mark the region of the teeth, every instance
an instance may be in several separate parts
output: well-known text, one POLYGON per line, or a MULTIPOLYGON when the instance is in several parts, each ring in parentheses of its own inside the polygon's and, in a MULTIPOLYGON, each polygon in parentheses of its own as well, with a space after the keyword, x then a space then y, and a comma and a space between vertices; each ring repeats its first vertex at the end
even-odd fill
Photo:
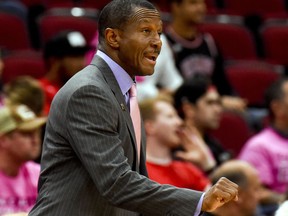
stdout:
POLYGON ((153 61, 156 61, 156 57, 152 56, 147 58, 151 60, 153 61))

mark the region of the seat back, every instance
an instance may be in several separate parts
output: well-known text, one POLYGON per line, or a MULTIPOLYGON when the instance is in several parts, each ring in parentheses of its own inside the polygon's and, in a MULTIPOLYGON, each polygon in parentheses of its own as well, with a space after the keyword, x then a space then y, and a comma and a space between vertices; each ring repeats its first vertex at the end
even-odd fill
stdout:
POLYGON ((273 66, 269 66, 265 64, 261 65, 256 64, 256 65, 250 64, 252 65, 247 65, 243 64, 228 66, 225 71, 228 79, 232 87, 238 95, 242 98, 247 100, 248 106, 253 107, 264 107, 264 94, 266 90, 274 81, 278 79, 281 75, 273 66))
POLYGON ((288 57, 288 39, 287 41, 288 35, 288 28, 287 24, 285 25, 272 25, 264 27, 261 32, 264 49, 265 56, 267 60, 277 64, 288 65, 288 60, 287 55, 288 57))
POLYGON ((97 29, 97 21, 98 20, 87 17, 81 16, 78 17, 70 15, 43 15, 39 21, 39 30, 40 32, 42 45, 46 43, 48 39, 49 39, 59 32, 66 30, 73 30, 81 32, 85 38, 88 42, 92 41, 93 38, 97 29))
POLYGON ((270 13, 280 13, 285 12, 285 5, 283 0, 223 0, 224 2, 225 8, 231 12, 232 12, 246 16, 247 15, 262 15, 270 13))
POLYGON ((234 59, 238 60, 243 59, 257 59, 257 54, 255 45, 252 34, 244 26, 226 23, 205 23, 200 27, 201 31, 210 33, 213 37, 225 60, 234 59))
POLYGON ((12 54, 3 58, 4 66, 4 68, 2 76, 3 83, 5 83, 9 82, 19 76, 28 75, 33 77, 37 79, 44 76, 45 74, 45 67, 43 59, 41 53, 40 53, 33 51, 18 51, 20 52, 15 52, 12 54))
POLYGON ((26 24, 17 16, 8 13, 0 12, 0 47, 3 47, 4 49, 11 50, 21 50, 30 49, 30 41, 26 24))
POLYGON ((221 119, 219 128, 210 132, 217 139, 218 139, 225 149, 229 150, 236 157, 239 153, 242 147, 245 143, 251 136, 253 133, 247 122, 241 114, 232 112, 224 112, 221 119))

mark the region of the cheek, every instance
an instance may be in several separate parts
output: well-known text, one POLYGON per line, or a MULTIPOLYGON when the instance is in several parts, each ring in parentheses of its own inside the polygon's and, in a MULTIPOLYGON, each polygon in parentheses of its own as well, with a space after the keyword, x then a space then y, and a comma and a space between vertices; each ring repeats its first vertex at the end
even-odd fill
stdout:
POLYGON ((63 62, 63 66, 71 71, 79 70, 85 67, 85 61, 84 57, 82 58, 71 58, 67 59, 63 62))
POLYGON ((204 108, 200 109, 199 110, 196 114, 195 116, 198 120, 199 118, 199 121, 206 121, 206 119, 209 119, 211 115, 211 113, 208 113, 210 112, 205 109, 206 108, 203 109, 204 108))

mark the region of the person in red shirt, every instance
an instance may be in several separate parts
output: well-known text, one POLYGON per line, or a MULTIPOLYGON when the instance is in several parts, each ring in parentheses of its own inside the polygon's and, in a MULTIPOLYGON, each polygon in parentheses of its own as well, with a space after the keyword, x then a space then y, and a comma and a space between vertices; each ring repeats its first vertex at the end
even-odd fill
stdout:
POLYGON ((81 32, 75 31, 62 31, 57 34, 47 41, 44 46, 43 51, 44 59, 47 72, 45 76, 39 80, 42 86, 45 93, 45 100, 44 113, 48 114, 50 109, 50 105, 55 95, 58 91, 74 74, 82 69, 86 66, 85 54, 91 49, 81 32))
POLYGON ((145 100, 140 103, 140 108, 145 127, 147 140, 146 159, 147 170, 150 179, 162 184, 170 184, 179 187, 203 191, 210 186, 210 181, 198 167, 192 163, 180 160, 176 160, 173 156, 172 150, 177 148, 182 144, 183 130, 183 122, 177 113, 171 102, 169 96, 165 97, 159 96, 160 97, 145 100))

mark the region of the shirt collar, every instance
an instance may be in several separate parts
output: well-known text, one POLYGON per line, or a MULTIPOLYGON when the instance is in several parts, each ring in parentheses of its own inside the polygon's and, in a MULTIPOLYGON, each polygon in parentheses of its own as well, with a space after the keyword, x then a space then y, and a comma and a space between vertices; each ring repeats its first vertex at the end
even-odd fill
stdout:
POLYGON ((107 55, 103 52, 99 50, 98 49, 96 55, 100 56, 108 65, 112 71, 120 87, 122 94, 125 95, 129 90, 133 84, 134 82, 127 72, 118 64, 107 55))

